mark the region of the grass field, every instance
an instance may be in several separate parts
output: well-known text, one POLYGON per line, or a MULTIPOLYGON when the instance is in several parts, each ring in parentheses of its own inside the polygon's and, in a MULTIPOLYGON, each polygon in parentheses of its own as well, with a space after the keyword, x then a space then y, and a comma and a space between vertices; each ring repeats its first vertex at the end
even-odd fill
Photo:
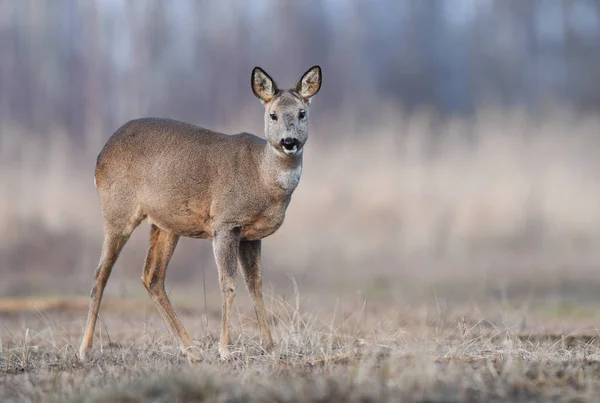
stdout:
MULTIPOLYGON (((98 150, 110 133, 90 130, 82 149, 58 129, 45 136, 33 136, 4 121, 0 131, 0 401, 104 401, 108 402, 189 401, 400 401, 443 402, 596 401, 600 390, 600 269, 600 210, 598 118, 559 110, 537 119, 518 112, 482 111, 472 120, 438 119, 427 113, 406 117, 384 107, 375 127, 354 116, 338 116, 330 126, 323 123, 314 128, 315 138, 308 143, 302 181, 294 195, 281 230, 264 241, 263 269, 267 309, 277 347, 270 355, 261 352, 252 305, 239 278, 233 318, 233 361, 220 362, 216 349, 221 305, 210 242, 182 239, 168 268, 167 290, 191 335, 205 349, 206 361, 192 366, 181 355, 139 280, 148 243, 148 229, 145 223, 136 231, 122 253, 107 286, 91 362, 79 363, 76 355, 84 325, 89 294, 101 244, 101 214, 91 175, 98 150)), ((241 125, 222 129, 233 132, 246 128, 241 125)))
POLYGON ((590 283, 563 285, 561 298, 526 281, 500 292, 492 285, 472 293, 473 287, 453 285, 464 290, 462 298, 449 287, 420 286, 423 294, 407 298, 393 292, 371 291, 369 297, 350 294, 326 297, 324 293, 304 294, 290 278, 290 284, 265 298, 277 346, 269 355, 260 349, 255 318, 247 295, 241 287, 233 316, 233 360, 223 363, 217 356, 220 309, 219 296, 209 292, 206 300, 196 292, 172 291, 173 300, 192 336, 205 351, 205 362, 188 364, 171 338, 149 298, 106 298, 90 363, 80 363, 76 356, 87 308, 86 298, 5 299, 0 301, 0 401, 98 401, 109 402, 242 401, 271 402, 356 401, 483 402, 555 401, 592 402, 600 392, 600 337, 594 325, 600 320, 600 311, 577 290, 589 289, 590 283))

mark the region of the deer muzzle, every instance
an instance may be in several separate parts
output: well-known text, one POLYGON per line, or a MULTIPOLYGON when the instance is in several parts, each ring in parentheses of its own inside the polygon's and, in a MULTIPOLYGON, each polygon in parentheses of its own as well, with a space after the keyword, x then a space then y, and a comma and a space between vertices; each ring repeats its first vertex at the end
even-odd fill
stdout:
POLYGON ((280 144, 284 152, 289 155, 295 154, 299 149, 300 147, 300 143, 298 139, 290 137, 286 137, 280 141, 280 144))

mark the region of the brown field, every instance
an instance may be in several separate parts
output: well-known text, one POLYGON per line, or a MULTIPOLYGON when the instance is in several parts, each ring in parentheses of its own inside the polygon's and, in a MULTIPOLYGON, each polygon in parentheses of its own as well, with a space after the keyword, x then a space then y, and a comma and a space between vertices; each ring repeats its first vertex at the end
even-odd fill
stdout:
POLYGON ((600 338, 596 326, 600 313, 592 295, 599 278, 580 283, 556 278, 546 282, 523 279, 515 283, 451 282, 441 284, 407 283, 391 278, 384 284, 355 284, 354 292, 341 290, 330 296, 322 290, 305 294, 293 279, 266 294, 266 302, 277 345, 274 353, 265 354, 259 346, 256 323, 247 293, 239 289, 233 320, 234 359, 222 363, 216 355, 221 304, 217 294, 208 290, 206 297, 189 286, 170 293, 192 335, 205 351, 205 361, 197 365, 186 362, 148 297, 106 297, 91 362, 83 364, 75 358, 87 308, 86 298, 17 298, 0 300, 0 401, 101 401, 105 402, 190 401, 364 401, 488 402, 497 401, 594 401, 600 390, 600 338))
MULTIPOLYGON (((251 304, 240 278, 233 321, 235 358, 229 363, 217 359, 220 306, 215 268, 209 241, 181 240, 167 275, 167 289, 191 334, 206 351, 206 361, 193 366, 184 360, 139 281, 148 235, 145 223, 138 229, 126 247, 110 279, 97 330, 92 363, 78 363, 76 355, 86 315, 87 301, 101 242, 101 217, 92 179, 94 158, 109 133, 89 132, 85 147, 72 145, 58 128, 45 138, 35 138, 4 121, 0 141, 0 401, 140 401, 404 401, 441 402, 596 401, 600 390, 600 291, 600 207, 598 118, 557 110, 539 119, 516 112, 481 111, 474 120, 438 119, 429 113, 407 117, 382 107, 377 127, 367 127, 355 118, 342 116, 335 122, 347 122, 347 130, 337 124, 335 138, 327 139, 328 125, 315 125, 307 150, 304 173, 280 232, 265 240, 263 262, 266 303, 277 346, 273 354, 262 353, 251 304)), ((245 129, 232 124, 229 133, 245 129)))

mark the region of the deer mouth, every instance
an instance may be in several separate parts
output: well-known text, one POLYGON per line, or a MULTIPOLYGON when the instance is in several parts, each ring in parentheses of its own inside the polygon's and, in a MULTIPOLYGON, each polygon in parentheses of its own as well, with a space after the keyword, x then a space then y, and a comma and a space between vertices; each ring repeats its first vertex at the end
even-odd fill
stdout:
POLYGON ((292 155, 296 153, 297 153, 300 147, 300 142, 295 138, 288 137, 288 138, 281 139, 280 144, 285 154, 292 155))

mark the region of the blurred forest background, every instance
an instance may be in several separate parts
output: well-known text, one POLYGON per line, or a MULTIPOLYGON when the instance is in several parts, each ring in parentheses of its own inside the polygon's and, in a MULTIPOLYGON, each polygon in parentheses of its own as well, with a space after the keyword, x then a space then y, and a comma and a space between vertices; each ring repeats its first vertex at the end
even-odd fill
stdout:
MULTIPOLYGON (((566 277, 596 278, 600 243, 600 0, 332 0, 328 1, 64 0, 3 0, 0 4, 0 295, 17 295, 56 292, 87 295, 100 251, 102 232, 100 207, 93 184, 94 160, 107 138, 128 119, 145 116, 170 117, 229 133, 248 131, 262 136, 262 108, 249 89, 251 68, 260 64, 282 87, 290 87, 310 65, 321 64, 324 77, 323 88, 312 104, 311 129, 302 181, 295 194, 282 229, 264 242, 265 283, 286 281, 289 272, 304 285, 342 284, 416 280, 532 278, 564 282, 566 277)), ((185 240, 178 247, 167 280, 179 284, 207 276, 213 289, 217 284, 210 242, 185 240)), ((147 225, 139 227, 116 267, 109 289, 133 282, 138 285, 147 243, 147 225)))

